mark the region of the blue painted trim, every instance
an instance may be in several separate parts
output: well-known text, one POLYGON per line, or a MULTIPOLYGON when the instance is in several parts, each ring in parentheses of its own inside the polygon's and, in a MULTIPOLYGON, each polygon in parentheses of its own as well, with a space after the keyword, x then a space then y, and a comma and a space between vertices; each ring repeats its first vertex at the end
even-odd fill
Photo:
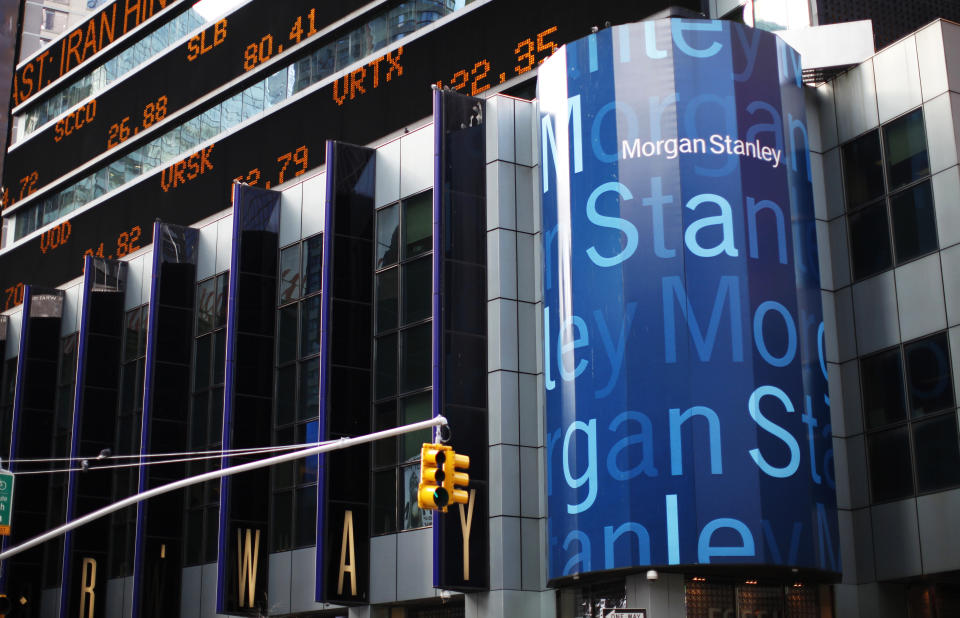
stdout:
MULTIPOLYGON (((320 440, 328 439, 327 424, 327 396, 329 380, 329 354, 330 342, 329 317, 332 305, 332 283, 333 249, 333 210, 335 191, 334 181, 335 157, 335 142, 328 140, 325 147, 326 175, 326 187, 323 228, 321 288, 320 367, 318 426, 320 430, 320 440)), ((324 545, 326 486, 325 454, 318 456, 318 469, 315 571, 315 601, 320 602, 323 597, 324 571, 324 545)))
MULTIPOLYGON (((227 307, 225 369, 224 382, 224 406, 222 422, 222 447, 225 451, 230 448, 230 439, 232 431, 233 394, 235 386, 235 353, 237 330, 237 293, 239 258, 239 242, 243 218, 240 210, 242 185, 234 182, 232 195, 233 209, 233 221, 227 307)), ((216 608, 219 613, 224 611, 228 547, 227 533, 229 510, 230 487, 227 477, 223 477, 220 482, 220 495, 217 568, 218 578, 216 608)), ((229 458, 224 455, 221 459, 221 468, 229 467, 229 458)))
MULTIPOLYGON (((160 230, 163 224, 155 220, 153 232, 153 261, 151 275, 151 289, 148 308, 148 329, 145 355, 144 386, 141 421, 141 429, 138 491, 143 492, 146 488, 146 462, 142 455, 147 451, 149 441, 149 424, 151 412, 151 396, 153 388, 153 367, 156 345, 155 339, 157 316, 157 303, 159 292, 160 272, 162 264, 162 255, 160 230)), ((143 571, 146 517, 146 503, 138 502, 137 509, 133 585, 132 618, 140 618, 140 605, 143 571)))
MULTIPOLYGON (((71 440, 69 457, 73 460, 79 456, 79 429, 82 421, 83 389, 86 370, 86 352, 90 318, 90 301, 95 275, 92 256, 86 255, 84 259, 84 277, 82 286, 81 315, 77 345, 77 359, 71 432, 71 440)), ((67 618, 70 586, 72 541, 73 533, 69 530, 64 537, 59 614, 59 618, 67 618)), ((68 487, 66 505, 65 521, 72 521, 75 514, 75 507, 77 474, 75 470, 68 473, 68 487)))
MULTIPOLYGON (((17 438, 19 434, 19 418, 22 405, 23 388, 24 358, 26 347, 26 341, 29 334, 29 317, 31 305, 32 286, 28 284, 24 286, 24 293, 22 306, 20 338, 18 344, 17 370, 14 393, 14 404, 11 422, 11 440, 9 454, 8 469, 13 472, 17 471, 15 466, 17 438)), ((2 561, 0 565, 0 591, 7 593, 7 577, 6 568, 9 561, 2 561)), ((4 551, 11 545, 11 537, 4 536, 0 545, 4 551)))
MULTIPOLYGON (((442 305, 442 280, 443 244, 441 235, 442 227, 441 223, 443 194, 442 175, 443 163, 442 159, 443 149, 444 118, 443 111, 443 91, 434 88, 433 95, 434 149, 433 221, 433 278, 432 301, 432 408, 434 418, 442 413, 442 373, 441 369, 442 359, 443 326, 442 305)), ((439 518, 434 516, 432 520, 433 558, 433 584, 435 588, 440 586, 440 537, 439 518)))

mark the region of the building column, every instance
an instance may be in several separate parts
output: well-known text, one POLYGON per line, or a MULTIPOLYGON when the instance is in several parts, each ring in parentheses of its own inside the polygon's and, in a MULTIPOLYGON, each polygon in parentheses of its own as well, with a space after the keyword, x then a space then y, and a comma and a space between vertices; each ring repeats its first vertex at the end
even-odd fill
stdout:
POLYGON ((648 617, 665 618, 683 618, 685 614, 684 579, 683 574, 657 572, 657 579, 651 582, 646 573, 628 576, 625 583, 628 608, 645 609, 648 617))

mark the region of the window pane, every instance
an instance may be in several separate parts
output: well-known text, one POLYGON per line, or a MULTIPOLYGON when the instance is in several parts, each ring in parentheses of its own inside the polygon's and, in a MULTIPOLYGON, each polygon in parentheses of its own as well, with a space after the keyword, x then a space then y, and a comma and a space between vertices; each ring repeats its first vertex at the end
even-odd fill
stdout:
POLYGON ((913 427, 914 449, 916 456, 918 490, 922 492, 936 490, 960 484, 960 445, 958 445, 957 424, 955 415, 951 413, 928 421, 916 423, 913 427))
POLYGON ((420 468, 419 464, 401 467, 401 513, 402 529, 408 529, 426 526, 432 524, 432 513, 428 510, 421 510, 418 505, 417 492, 420 478, 420 468))
POLYGON ((896 256, 898 263, 935 250, 938 246, 935 216, 930 182, 924 182, 891 197, 891 206, 896 256))
POLYGON ((304 261, 303 265, 304 281, 304 295, 307 295, 321 291, 322 281, 322 255, 323 237, 321 233, 304 241, 304 261))
MULTIPOLYGON (((401 424, 408 424, 428 420, 432 415, 432 392, 425 392, 401 401, 402 413, 401 424)), ((419 460, 422 444, 426 442, 432 442, 431 429, 426 429, 420 431, 404 434, 402 438, 403 442, 401 461, 406 462, 419 460)))
MULTIPOLYGON (((392 428, 397 426, 396 400, 392 400, 376 405, 374 409, 374 432, 392 428)), ((397 462, 396 447, 396 437, 378 440, 373 443, 374 461, 374 466, 386 466, 393 465, 397 462)))
POLYGON ((432 192, 426 192, 403 202, 404 212, 403 232, 404 244, 404 259, 432 250, 432 192))
POLYGON ((431 324, 428 323, 402 332, 401 391, 405 392, 429 386, 431 382, 431 362, 432 356, 431 343, 432 339, 431 324))
POLYGON ((375 368, 375 398, 379 399, 395 395, 397 382, 397 334, 387 335, 376 339, 375 368))
POLYGON ((291 364, 278 370, 277 376, 276 395, 276 421, 277 425, 285 425, 293 422, 294 418, 295 399, 296 389, 296 376, 297 368, 295 364, 291 364))
POLYGON ((273 507, 273 511, 271 521, 271 547, 273 551, 281 551, 291 548, 292 496, 291 492, 280 492, 274 494, 273 507))
POLYGON ((303 420, 313 418, 317 418, 319 413, 319 369, 318 358, 314 358, 301 364, 300 385, 300 402, 298 419, 303 420))
POLYGON ((844 179, 848 209, 852 209, 868 202, 884 194, 884 186, 880 145, 878 131, 873 131, 842 147, 842 152, 844 179))
POLYGON ((296 529, 296 547, 302 547, 315 544, 316 538, 316 505, 317 499, 316 486, 312 486, 297 489, 297 505, 295 529, 296 529))
POLYGON ((197 313, 197 336, 210 332, 214 327, 215 321, 216 293, 216 279, 210 279, 198 284, 197 313))
POLYGON ((299 298, 300 290, 300 243, 280 251, 280 258, 279 304, 284 304, 295 299, 299 298))
POLYGON ((900 351, 896 348, 861 360, 861 377, 865 420, 868 429, 879 427, 905 419, 905 410, 900 351))
POLYGON ((317 295, 312 297, 301 303, 301 327, 300 356, 303 357, 319 353, 320 348, 321 304, 321 296, 317 295))
POLYGON ((216 310, 215 319, 215 328, 224 327, 226 323, 227 293, 228 283, 228 277, 226 272, 217 276, 217 292, 215 310, 216 310))
POLYGON ((376 268, 382 268, 397 262, 399 211, 397 204, 383 209, 377 213, 377 259, 376 268))
POLYGON ((407 324, 431 317, 432 283, 432 260, 429 256, 403 265, 403 323, 407 324))
POLYGON ((196 341, 196 352, 194 382, 194 390, 197 391, 207 388, 210 383, 211 363, 212 353, 211 346, 214 338, 210 335, 199 337, 196 341))
POLYGON ((396 498, 398 494, 396 484, 396 469, 391 469, 374 473, 373 478, 372 504, 373 533, 378 534, 394 532, 396 528, 396 498))
POLYGON ((850 248, 854 279, 858 280, 879 272, 892 266, 892 259, 888 233, 887 214, 885 204, 880 202, 853 213, 849 216, 848 223, 850 230, 850 248))
POLYGON ((381 332, 397 327, 398 301, 398 268, 392 268, 376 275, 376 332, 381 332))
POLYGON ((868 436, 868 451, 872 497, 874 502, 893 500, 913 494, 913 478, 909 444, 907 438, 907 426, 868 436))
POLYGON ((221 131, 225 131, 239 123, 241 119, 242 93, 239 93, 221 103, 221 131))
POLYGON ((911 415, 915 417, 954 406, 954 400, 947 339, 945 332, 904 346, 906 364, 907 386, 911 415))
POLYGON ((298 306, 295 304, 284 307, 278 311, 278 326, 277 359, 278 364, 289 362, 297 358, 297 339, 298 317, 298 306))
POLYGON ((287 90, 287 76, 288 70, 285 68, 278 71, 267 78, 266 95, 266 106, 270 107, 281 102, 286 98, 287 90))
POLYGON ((918 109, 890 123, 883 128, 887 166, 889 190, 893 190, 930 174, 922 110, 918 109))

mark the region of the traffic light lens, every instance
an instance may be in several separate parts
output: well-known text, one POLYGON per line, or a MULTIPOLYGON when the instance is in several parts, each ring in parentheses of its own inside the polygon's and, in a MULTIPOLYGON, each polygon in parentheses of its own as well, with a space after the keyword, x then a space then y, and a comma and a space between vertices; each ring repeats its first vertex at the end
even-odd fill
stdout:
POLYGON ((449 499, 448 492, 443 487, 438 487, 434 492, 434 503, 439 507, 445 507, 448 503, 449 499))

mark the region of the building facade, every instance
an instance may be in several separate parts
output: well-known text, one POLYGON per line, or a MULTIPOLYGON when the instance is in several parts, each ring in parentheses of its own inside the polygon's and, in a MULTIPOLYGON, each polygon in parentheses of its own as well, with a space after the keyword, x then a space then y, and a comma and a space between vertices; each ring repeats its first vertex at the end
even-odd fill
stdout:
POLYGON ((647 616, 952 616, 960 603, 960 548, 950 528, 960 507, 955 298, 960 285, 953 240, 960 206, 960 25, 937 20, 824 83, 803 84, 797 55, 772 35, 729 22, 696 21, 679 10, 644 23, 649 13, 610 2, 534 7, 485 2, 270 3, 254 0, 206 12, 184 2, 118 0, 16 67, 12 105, 16 135, 7 155, 0 277, 5 304, 0 413, 4 465, 17 473, 13 530, 3 549, 139 492, 304 445, 396 427, 443 414, 450 420, 450 445, 471 457, 469 502, 442 515, 416 506, 420 444, 433 438, 427 431, 203 483, 131 506, 3 561, 0 586, 12 604, 10 616, 106 618, 233 615, 360 616, 607 616, 611 609, 644 609, 647 616), (667 335, 649 319, 672 298, 676 359, 654 364, 667 335), (743 152, 697 153, 696 132, 743 138, 743 152), (684 270, 657 275, 653 292, 642 283, 672 249, 684 270), (628 108, 656 129, 656 136, 634 128, 628 108), (746 362, 736 360, 737 331, 747 336, 746 362), (632 246, 646 261, 629 272, 626 253, 632 246), (781 120, 757 125, 765 101, 781 120), (703 257, 722 260, 728 271, 697 266, 703 257), (703 175, 719 161, 735 171, 703 175), (734 394, 743 404, 710 403, 734 394))

